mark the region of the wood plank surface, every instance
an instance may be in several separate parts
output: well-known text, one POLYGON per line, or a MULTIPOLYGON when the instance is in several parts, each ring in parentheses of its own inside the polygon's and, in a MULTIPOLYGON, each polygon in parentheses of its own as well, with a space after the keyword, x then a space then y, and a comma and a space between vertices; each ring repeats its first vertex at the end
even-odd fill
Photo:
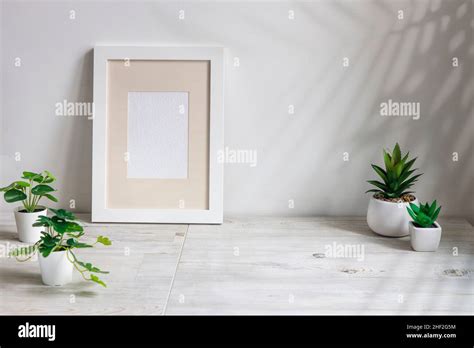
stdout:
POLYGON ((363 314, 474 314, 474 229, 463 219, 442 219, 443 234, 439 250, 430 254, 411 251, 409 238, 387 238, 371 233, 363 217, 251 218, 226 219, 224 225, 93 224, 89 223, 87 215, 82 216, 88 236, 107 235, 113 240, 113 246, 81 250, 79 255, 112 273, 104 278, 108 284, 107 289, 85 282, 76 273, 73 283, 63 287, 50 287, 42 285, 37 261, 20 263, 13 259, 4 257, 8 247, 22 244, 17 241, 12 214, 0 214, 0 314, 269 314, 363 314))

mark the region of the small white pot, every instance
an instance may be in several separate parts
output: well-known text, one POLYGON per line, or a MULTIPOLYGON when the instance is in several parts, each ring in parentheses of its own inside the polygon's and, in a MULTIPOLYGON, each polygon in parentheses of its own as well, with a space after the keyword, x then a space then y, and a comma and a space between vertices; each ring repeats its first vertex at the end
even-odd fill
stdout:
MULTIPOLYGON (((376 233, 384 236, 393 237, 400 237, 407 236, 409 232, 408 224, 411 219, 406 208, 410 204, 406 202, 401 203, 389 202, 381 200, 371 197, 368 207, 367 216, 367 222, 371 230, 376 233)), ((418 200, 416 199, 410 203, 418 204, 418 200)))
POLYGON ((57 252, 53 252, 46 258, 39 254, 39 262, 42 278, 43 283, 50 286, 59 286, 64 285, 72 281, 73 265, 67 258, 67 254, 66 251, 59 251, 57 252))
POLYGON ((41 238, 41 233, 44 229, 44 227, 34 227, 32 226, 36 221, 40 215, 47 215, 47 210, 45 207, 39 206, 37 208, 42 210, 30 213, 22 210, 25 210, 24 207, 19 207, 15 208, 14 212, 17 229, 20 242, 30 243, 34 244, 41 238))
POLYGON ((426 228, 418 227, 414 225, 413 221, 409 221, 409 228, 411 243, 412 248, 416 251, 426 252, 435 251, 437 250, 441 239, 442 229, 440 225, 436 222, 434 223, 436 227, 432 227, 426 228))

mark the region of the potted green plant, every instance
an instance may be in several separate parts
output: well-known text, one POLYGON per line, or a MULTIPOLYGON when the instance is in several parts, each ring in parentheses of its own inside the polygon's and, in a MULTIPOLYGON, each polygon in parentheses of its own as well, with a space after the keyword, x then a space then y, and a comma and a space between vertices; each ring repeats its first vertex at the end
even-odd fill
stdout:
POLYGON ((413 174, 418 169, 411 169, 416 159, 409 159, 409 153, 402 155, 399 144, 397 142, 391 154, 383 149, 383 156, 385 168, 372 164, 372 168, 380 177, 383 181, 370 180, 367 182, 376 187, 375 189, 371 189, 365 192, 374 193, 369 202, 367 216, 367 222, 372 231, 381 235, 393 237, 401 237, 409 234, 408 223, 410 218, 406 210, 406 206, 410 203, 418 203, 416 197, 409 190, 422 174, 413 174))
POLYGON ((36 173, 25 171, 22 176, 22 180, 16 181, 5 187, 0 188, 0 192, 4 192, 4 198, 6 202, 11 203, 22 201, 22 206, 15 208, 14 213, 19 239, 20 241, 28 243, 35 243, 40 239, 41 228, 32 226, 40 215, 47 215, 47 208, 39 205, 40 200, 44 197, 52 201, 57 202, 57 198, 52 195, 52 192, 57 191, 52 187, 48 185, 52 183, 57 179, 48 171, 40 173, 36 173))
POLYGON ((411 244, 412 248, 416 251, 436 251, 439 245, 441 237, 442 229, 436 220, 442 207, 437 205, 437 201, 435 199, 430 205, 427 201, 424 205, 422 204, 418 205, 411 203, 409 207, 407 207, 407 211, 413 220, 409 222, 409 228, 411 244))
POLYGON ((38 251, 39 257, 39 261, 43 284, 53 286, 57 286, 69 283, 72 279, 73 267, 79 272, 85 280, 94 282, 106 287, 106 284, 95 274, 105 274, 110 272, 101 270, 90 263, 79 261, 73 250, 83 248, 90 248, 99 243, 107 246, 112 244, 108 237, 98 236, 94 244, 88 244, 80 241, 80 238, 84 236, 84 230, 82 226, 76 222, 76 218, 71 212, 61 209, 58 210, 50 209, 54 214, 52 217, 40 216, 34 225, 43 229, 40 240, 32 246, 18 248, 12 251, 10 255, 15 257, 20 261, 25 261, 29 259, 38 251))

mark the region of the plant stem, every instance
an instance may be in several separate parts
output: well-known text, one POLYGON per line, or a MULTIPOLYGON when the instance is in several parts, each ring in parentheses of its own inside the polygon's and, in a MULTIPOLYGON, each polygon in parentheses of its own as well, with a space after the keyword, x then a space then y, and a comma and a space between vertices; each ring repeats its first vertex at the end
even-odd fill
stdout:
POLYGON ((15 257, 16 260, 20 262, 25 262, 29 260, 33 257, 37 250, 38 244, 39 246, 40 241, 36 242, 33 246, 33 250, 35 250, 25 259, 20 259, 17 257, 15 257))
POLYGON ((32 188, 32 181, 30 178, 29 182, 30 186, 29 185, 28 196, 28 206, 27 211, 29 212, 33 212, 34 210, 32 206, 32 188))
MULTIPOLYGON (((33 204, 34 208, 36 208, 38 204, 40 199, 41 199, 41 196, 35 196, 34 196, 33 199, 33 204), (35 198, 35 197, 36 197, 36 201, 35 198)), ((34 212, 34 209, 33 210, 34 212)))
MULTIPOLYGON (((26 210, 27 210, 26 201, 26 199, 22 201, 23 206, 25 209, 26 210)), ((27 192, 26 194, 26 188, 22 187, 22 189, 21 187, 22 191, 26 196, 27 192)))
POLYGON ((52 252, 53 252, 57 249, 64 246, 62 246, 63 237, 64 239, 64 234, 62 234, 60 240, 52 250, 52 252))
POLYGON ((77 259, 74 254, 70 249, 67 249, 66 254, 68 259, 80 273, 84 280, 91 280, 91 279, 86 277, 84 274, 87 270, 81 270, 77 264, 77 259), (73 259, 72 261, 69 257, 69 253, 72 255, 73 259))

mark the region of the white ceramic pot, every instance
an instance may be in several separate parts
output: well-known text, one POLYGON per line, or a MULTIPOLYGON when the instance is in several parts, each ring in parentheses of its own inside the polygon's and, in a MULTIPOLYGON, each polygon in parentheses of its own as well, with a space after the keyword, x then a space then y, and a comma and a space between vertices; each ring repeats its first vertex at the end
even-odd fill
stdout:
MULTIPOLYGON (((406 208, 410 204, 405 202, 401 203, 388 202, 371 197, 368 207, 367 216, 367 222, 371 230, 376 233, 384 236, 393 237, 400 237, 407 236, 409 232, 408 224, 411 220, 406 208)), ((418 200, 416 199, 410 203, 418 204, 418 200)))
POLYGON ((440 225, 436 222, 434 223, 436 227, 432 227, 426 228, 418 227, 414 225, 413 221, 409 221, 409 228, 411 243, 412 248, 416 251, 428 252, 437 250, 441 239, 442 229, 440 225))
POLYGON ((17 229, 20 242, 30 243, 34 244, 41 238, 41 233, 44 229, 44 227, 34 227, 32 226, 36 221, 40 215, 47 215, 47 208, 38 205, 37 209, 42 209, 31 213, 24 211, 24 207, 19 207, 15 208, 14 212, 17 229))
POLYGON ((43 283, 50 286, 59 286, 64 285, 72 281, 73 265, 67 258, 67 254, 66 251, 56 251, 58 252, 53 252, 46 258, 39 254, 39 262, 42 278, 43 283))

